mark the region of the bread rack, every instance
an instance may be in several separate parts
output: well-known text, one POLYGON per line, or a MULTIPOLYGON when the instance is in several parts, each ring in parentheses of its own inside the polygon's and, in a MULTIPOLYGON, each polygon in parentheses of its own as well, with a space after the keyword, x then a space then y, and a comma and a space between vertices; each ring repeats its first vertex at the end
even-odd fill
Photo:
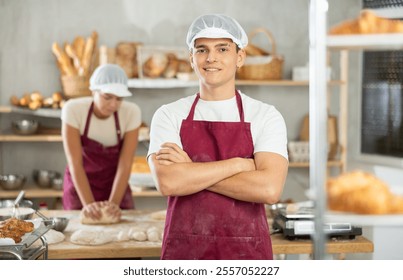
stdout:
MULTIPOLYGON (((45 260, 48 259, 48 245, 44 235, 46 233, 52 228, 54 227, 54 221, 49 219, 44 219, 42 214, 37 215, 43 218, 39 227, 32 232, 27 235, 20 243, 13 245, 4 245, 0 246, 0 260, 32 260, 41 259, 45 260), (34 245, 37 240, 40 240, 40 246, 34 245)), ((38 214, 38 211, 35 212, 38 214)))

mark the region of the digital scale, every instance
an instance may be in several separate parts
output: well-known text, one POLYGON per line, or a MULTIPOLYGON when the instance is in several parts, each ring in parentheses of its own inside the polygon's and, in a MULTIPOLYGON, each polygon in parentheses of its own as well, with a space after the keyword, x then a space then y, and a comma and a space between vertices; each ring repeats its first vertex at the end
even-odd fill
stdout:
MULTIPOLYGON (((309 207, 300 207, 296 212, 287 212, 286 208, 282 208, 278 210, 273 218, 273 230, 282 232, 284 237, 289 239, 302 238, 308 238, 315 233, 313 208, 309 207)), ((358 235, 362 235, 362 228, 353 226, 349 223, 324 223, 324 232, 327 236, 348 239, 354 239, 358 235)))

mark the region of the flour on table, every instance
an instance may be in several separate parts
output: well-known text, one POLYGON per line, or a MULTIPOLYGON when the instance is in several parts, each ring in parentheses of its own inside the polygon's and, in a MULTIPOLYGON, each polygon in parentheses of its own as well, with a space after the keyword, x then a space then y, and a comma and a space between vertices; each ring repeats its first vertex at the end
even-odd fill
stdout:
POLYGON ((155 220, 165 220, 166 218, 167 211, 165 210, 160 211, 154 212, 150 214, 150 217, 155 220))

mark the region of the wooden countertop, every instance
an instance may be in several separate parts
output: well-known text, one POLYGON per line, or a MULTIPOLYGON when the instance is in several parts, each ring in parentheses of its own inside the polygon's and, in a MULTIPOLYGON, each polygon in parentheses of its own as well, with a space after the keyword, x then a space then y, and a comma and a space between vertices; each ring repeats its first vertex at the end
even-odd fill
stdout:
MULTIPOLYGON (((138 242, 133 240, 121 242, 114 242, 96 246, 89 246, 75 245, 69 241, 72 233, 79 228, 88 227, 80 224, 78 218, 79 211, 48 210, 42 213, 49 217, 58 216, 67 216, 71 217, 70 222, 64 233, 66 237, 65 241, 55 244, 50 244, 48 248, 48 259, 96 259, 127 258, 155 257, 159 257, 161 252, 161 242, 138 242)), ((373 243, 364 237, 360 236, 353 240, 329 240, 327 244, 327 251, 329 254, 352 253, 371 253, 374 249, 373 243)), ((271 235, 274 254, 311 254, 313 251, 312 241, 303 239, 293 240, 287 240, 280 234, 271 235)), ((164 221, 151 219, 149 215, 151 211, 129 210, 123 212, 123 217, 127 226, 133 225, 152 226, 163 227, 164 221)), ((91 226, 94 227, 100 228, 100 226, 91 226)))

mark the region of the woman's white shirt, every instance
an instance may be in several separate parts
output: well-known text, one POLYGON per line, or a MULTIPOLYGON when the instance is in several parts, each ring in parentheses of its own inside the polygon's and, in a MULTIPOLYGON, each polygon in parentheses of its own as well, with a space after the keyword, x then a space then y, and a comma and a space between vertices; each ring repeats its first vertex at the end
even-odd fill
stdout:
MULTIPOLYGON (((89 109, 93 99, 92 97, 84 97, 80 98, 76 98, 68 100, 63 107, 61 117, 62 121, 79 130, 81 135, 83 135, 89 109)), ((89 126, 88 137, 106 146, 112 146, 117 144, 116 130, 114 116, 112 115, 105 119, 99 119, 93 113, 89 126)), ((126 132, 136 129, 141 125, 141 109, 137 104, 123 100, 118 111, 118 115, 122 139, 126 132)))

